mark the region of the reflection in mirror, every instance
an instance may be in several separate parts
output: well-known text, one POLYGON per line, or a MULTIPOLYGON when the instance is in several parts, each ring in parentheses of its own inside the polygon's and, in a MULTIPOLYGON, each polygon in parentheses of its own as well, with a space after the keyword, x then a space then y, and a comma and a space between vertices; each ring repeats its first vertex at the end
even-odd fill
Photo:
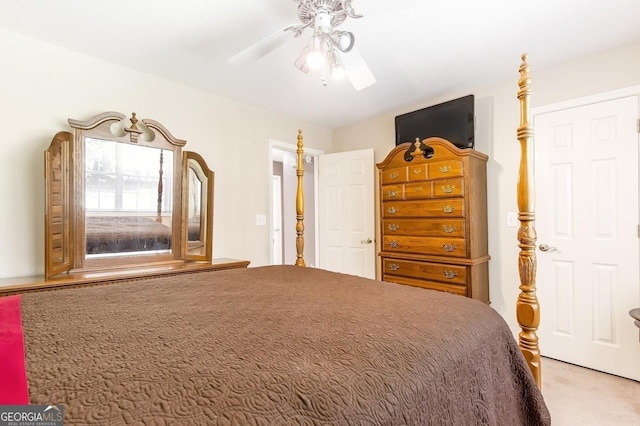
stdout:
POLYGON ((200 214, 202 189, 202 183, 198 178, 193 168, 191 166, 188 173, 189 175, 189 204, 188 208, 189 226, 188 241, 200 241, 200 224, 201 218, 200 214))
POLYGON ((85 237, 87 258, 94 257, 171 252, 172 234, 173 153, 167 150, 92 138, 85 138, 85 237))
POLYGON ((206 208, 207 204, 207 178, 200 164, 193 159, 188 159, 188 185, 187 183, 188 192, 188 253, 194 255, 202 255, 206 254, 206 248, 205 244, 206 238, 206 223, 205 219, 207 216, 206 208))

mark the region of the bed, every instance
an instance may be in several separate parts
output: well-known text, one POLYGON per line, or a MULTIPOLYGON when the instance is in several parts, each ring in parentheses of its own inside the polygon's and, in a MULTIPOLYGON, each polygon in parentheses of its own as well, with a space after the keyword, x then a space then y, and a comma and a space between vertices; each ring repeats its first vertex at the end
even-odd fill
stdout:
MULTIPOLYGON (((64 404, 65 424, 234 424, 413 425, 472 424, 505 425, 549 425, 551 420, 531 365, 538 365, 534 318, 518 318, 527 328, 525 336, 528 347, 519 346, 503 318, 484 303, 456 295, 304 267, 304 196, 302 192, 302 134, 298 134, 297 265, 268 266, 120 281, 104 285, 35 292, 0 298, 0 319, 5 347, 0 353, 0 399, 19 396, 33 404, 64 404)), ((535 282, 526 281, 518 305, 518 314, 535 312, 535 282)), ((529 262, 521 276, 527 278, 536 262, 529 262)))
MULTIPOLYGON (((134 216, 97 216, 87 215, 85 220, 86 232, 86 253, 90 255, 97 254, 125 253, 151 251, 165 251, 171 249, 171 228, 152 217, 134 216)), ((200 237, 200 221, 190 221, 188 228, 188 241, 197 241, 200 237)))
POLYGON ((153 250, 169 250, 171 246, 171 228, 149 217, 131 216, 86 216, 86 254, 126 253, 153 250))

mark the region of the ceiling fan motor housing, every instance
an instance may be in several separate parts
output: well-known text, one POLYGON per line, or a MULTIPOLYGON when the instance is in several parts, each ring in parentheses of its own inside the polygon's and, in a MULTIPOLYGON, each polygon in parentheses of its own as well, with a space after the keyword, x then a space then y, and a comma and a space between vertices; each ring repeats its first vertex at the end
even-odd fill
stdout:
POLYGON ((322 22, 322 25, 331 28, 339 26, 345 21, 347 17, 356 17, 351 6, 351 0, 297 0, 299 4, 298 7, 298 15, 304 26, 314 24, 316 28, 318 24, 316 20, 317 15, 323 16, 320 20, 324 21, 325 17, 330 18, 330 22, 322 22))

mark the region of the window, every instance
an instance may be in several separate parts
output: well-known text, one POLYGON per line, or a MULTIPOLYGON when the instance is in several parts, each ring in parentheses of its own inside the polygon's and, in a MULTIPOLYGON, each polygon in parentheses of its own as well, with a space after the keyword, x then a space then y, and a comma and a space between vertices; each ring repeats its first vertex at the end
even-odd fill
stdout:
POLYGON ((85 161, 86 186, 85 191, 85 207, 86 211, 103 212, 114 212, 131 211, 143 213, 156 213, 160 202, 161 212, 172 212, 172 185, 171 178, 173 174, 173 153, 169 151, 142 146, 120 143, 97 139, 87 138, 86 142, 85 161))

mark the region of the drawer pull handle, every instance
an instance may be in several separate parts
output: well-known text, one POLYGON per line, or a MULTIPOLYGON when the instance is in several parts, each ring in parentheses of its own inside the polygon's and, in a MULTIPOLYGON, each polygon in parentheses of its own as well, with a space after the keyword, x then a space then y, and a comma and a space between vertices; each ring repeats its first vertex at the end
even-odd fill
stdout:
POLYGON ((443 185, 442 188, 441 187, 443 193, 451 193, 455 190, 455 186, 453 185, 443 185))
POLYGON ((457 229, 457 227, 456 226, 448 225, 443 225, 442 228, 445 233, 452 233, 456 231, 457 229))
POLYGON ((398 209, 395 207, 389 207, 387 210, 388 213, 390 214, 394 214, 398 212, 398 209))
POLYGON ((440 166, 440 168, 439 168, 441 173, 448 173, 451 169, 451 167, 447 165, 448 166, 440 166))
POLYGON ((388 196, 391 198, 393 198, 397 196, 397 192, 392 190, 389 190, 388 192, 388 196))
POLYGON ((447 270, 443 270, 445 278, 449 279, 453 279, 454 278, 458 275, 456 271, 447 270))
POLYGON ((388 226, 388 230, 392 232, 394 232, 398 230, 399 229, 399 225, 395 224, 389 224, 388 226))
POLYGON ((394 173, 390 173, 389 177, 392 179, 397 179, 399 176, 400 175, 396 172, 392 172, 394 173))
POLYGON ((423 169, 414 169, 414 174, 421 174, 422 170, 423 169))
POLYGON ((415 193, 416 192, 419 192, 423 191, 423 187, 422 186, 418 186, 414 188, 415 193))
POLYGON ((400 269, 400 266, 394 263, 390 263, 388 266, 388 269, 392 271, 396 271, 400 269))
POLYGON ((453 213, 455 209, 454 206, 450 205, 447 205, 443 207, 443 212, 446 213, 453 213))
POLYGON ((455 251, 457 247, 456 246, 455 244, 443 244, 443 249, 447 252, 451 252, 455 251))
POLYGON ((392 248, 396 248, 400 246, 399 242, 397 241, 392 240, 389 242, 389 246, 392 248))

